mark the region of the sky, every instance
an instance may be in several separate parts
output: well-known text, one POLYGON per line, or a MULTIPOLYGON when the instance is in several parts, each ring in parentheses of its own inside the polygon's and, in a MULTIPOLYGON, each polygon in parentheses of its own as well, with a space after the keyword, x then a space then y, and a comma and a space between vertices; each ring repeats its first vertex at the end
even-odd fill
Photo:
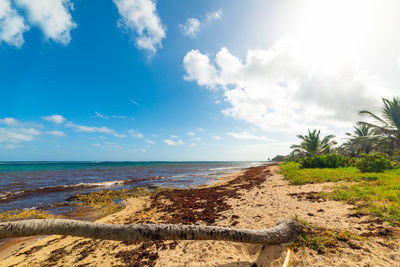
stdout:
POLYGON ((291 144, 298 143, 297 134, 304 134, 309 129, 321 129, 322 134, 335 134, 338 142, 343 142, 345 135, 360 118, 357 111, 366 109, 379 113, 382 97, 398 96, 400 85, 400 21, 398 14, 400 2, 395 0, 299 0, 295 1, 185 0, 164 1, 144 0, 104 0, 95 2, 84 0, 0 0, 0 161, 33 160, 165 161, 214 160, 265 160, 276 155, 289 153, 291 144))

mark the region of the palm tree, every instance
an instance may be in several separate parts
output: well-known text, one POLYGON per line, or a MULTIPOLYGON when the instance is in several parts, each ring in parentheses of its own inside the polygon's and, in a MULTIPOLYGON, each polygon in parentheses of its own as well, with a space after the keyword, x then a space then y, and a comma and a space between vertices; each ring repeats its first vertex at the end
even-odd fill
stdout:
POLYGON ((358 125, 362 126, 362 125, 370 127, 376 134, 381 136, 385 138, 385 144, 390 146, 392 150, 400 149, 400 98, 394 96, 392 100, 382 98, 382 100, 384 105, 380 117, 369 111, 363 110, 359 112, 360 115, 364 115, 372 119, 373 119, 374 123, 362 121, 357 122, 358 125))
POLYGON ((298 153, 305 156, 310 156, 322 154, 329 153, 333 145, 337 145, 337 142, 331 140, 336 136, 332 135, 328 135, 323 138, 320 137, 320 131, 314 130, 312 132, 308 129, 308 134, 303 136, 304 135, 297 135, 297 137, 303 141, 298 145, 294 144, 290 147, 295 150, 292 152, 298 153))
POLYGON ((378 142, 380 136, 375 134, 376 130, 365 124, 362 124, 358 127, 354 126, 354 133, 346 133, 349 137, 348 141, 342 145, 342 148, 350 154, 353 155, 357 155, 361 153, 366 153, 366 154, 370 153, 373 148, 378 142))
POLYGON ((0 239, 13 237, 17 237, 41 235, 66 235, 84 237, 107 240, 132 241, 165 240, 216 240, 258 244, 273 245, 285 243, 296 240, 303 230, 303 225, 292 219, 283 220, 275 226, 270 228, 257 230, 241 229, 214 226, 192 225, 156 224, 133 224, 129 225, 117 224, 108 224, 75 220, 61 219, 33 219, 28 220, 4 222, 0 222, 0 239))

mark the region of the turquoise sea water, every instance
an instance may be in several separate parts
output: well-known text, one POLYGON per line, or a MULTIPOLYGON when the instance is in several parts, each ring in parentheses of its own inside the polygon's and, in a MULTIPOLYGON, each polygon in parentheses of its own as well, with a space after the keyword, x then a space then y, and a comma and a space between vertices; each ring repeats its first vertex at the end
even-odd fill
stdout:
POLYGON ((65 201, 69 196, 79 193, 108 189, 116 189, 155 185, 162 186, 183 187, 200 185, 216 179, 222 175, 234 172, 248 167, 261 165, 266 162, 0 162, 0 211, 27 208, 39 208, 46 209, 50 204, 65 201))

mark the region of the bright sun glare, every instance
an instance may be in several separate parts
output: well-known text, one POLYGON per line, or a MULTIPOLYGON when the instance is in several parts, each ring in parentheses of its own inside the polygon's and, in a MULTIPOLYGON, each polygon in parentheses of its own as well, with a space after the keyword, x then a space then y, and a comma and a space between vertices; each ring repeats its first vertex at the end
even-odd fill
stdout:
POLYGON ((379 1, 347 0, 308 0, 304 1, 292 11, 291 19, 291 32, 288 33, 307 51, 307 60, 311 61, 310 63, 326 69, 334 67, 344 60, 357 59, 361 56, 363 47, 366 43, 373 42, 373 29, 377 27, 376 23, 377 9, 379 6, 379 1))

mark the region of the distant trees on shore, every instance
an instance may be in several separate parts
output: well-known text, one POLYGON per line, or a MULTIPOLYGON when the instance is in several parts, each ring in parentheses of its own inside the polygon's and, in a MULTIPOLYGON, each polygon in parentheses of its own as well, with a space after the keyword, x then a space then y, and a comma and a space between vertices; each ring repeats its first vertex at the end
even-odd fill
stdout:
MULTIPOLYGON (((311 157, 317 155, 328 154, 332 152, 351 157, 357 157, 362 154, 377 153, 385 154, 393 160, 400 160, 400 97, 393 97, 393 99, 388 99, 382 98, 383 103, 383 107, 379 115, 377 115, 370 111, 364 110, 360 111, 359 115, 363 116, 371 120, 369 121, 358 121, 354 127, 353 133, 345 133, 348 137, 345 143, 337 146, 337 142, 333 141, 334 135, 321 136, 320 130, 308 130, 308 134, 296 136, 300 139, 300 144, 294 144, 290 147, 294 150, 290 154, 284 157, 285 160, 292 160, 303 157, 311 157)), ((283 158, 279 158, 281 162, 283 158)))

